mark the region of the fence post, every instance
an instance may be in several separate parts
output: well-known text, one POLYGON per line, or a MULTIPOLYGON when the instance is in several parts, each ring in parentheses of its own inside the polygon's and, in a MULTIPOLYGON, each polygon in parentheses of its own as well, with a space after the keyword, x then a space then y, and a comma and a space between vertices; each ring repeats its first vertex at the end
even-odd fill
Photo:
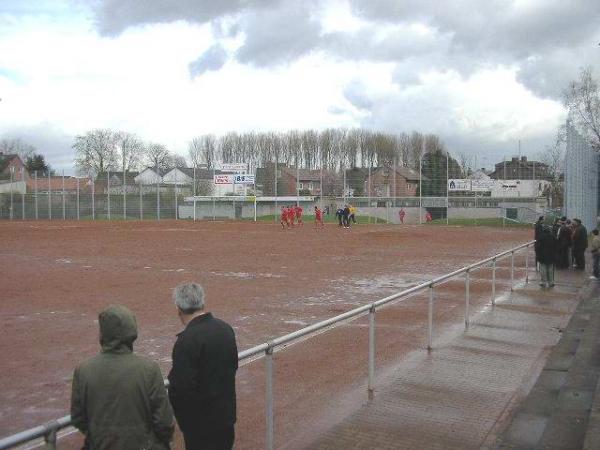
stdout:
POLYGON ((13 201, 13 193, 14 173, 14 167, 11 166, 10 171, 10 215, 9 213, 10 220, 13 220, 13 206, 14 208, 13 201))
POLYGON ((52 211, 51 192, 51 183, 50 172, 48 169, 48 200, 49 208, 48 217, 50 221, 52 218, 52 211))
POLYGON ((24 189, 22 193, 22 220, 25 220, 25 191, 27 190, 27 186, 24 180, 24 169, 22 166, 20 170, 21 172, 20 177, 20 181, 25 184, 24 185, 24 189))
POLYGON ((95 181, 93 177, 92 180, 92 220, 95 220, 95 181))
POLYGON ((77 219, 79 222, 80 218, 80 180, 78 176, 77 178, 76 184, 77 186, 77 207, 76 205, 77 219))
POLYGON ((123 220, 125 221, 127 218, 127 207, 126 209, 127 204, 126 189, 127 191, 126 176, 126 171, 124 167, 123 172, 123 184, 122 182, 123 188, 123 220))
POLYGON ((107 211, 108 219, 110 222, 111 218, 111 213, 110 194, 110 170, 107 170, 107 211))
POLYGON ((514 289, 514 251, 511 251, 511 266, 510 277, 511 285, 510 287, 511 293, 514 289))
POLYGON ((428 345, 427 347, 428 351, 432 351, 432 336, 433 316, 433 312, 434 288, 433 284, 429 284, 429 290, 428 313, 428 345))
POLYGON ((141 179, 138 185, 139 187, 139 195, 140 193, 139 199, 140 201, 139 206, 140 220, 143 220, 143 201, 142 186, 141 179))
POLYGON ((159 174, 159 170, 157 167, 157 182, 156 186, 157 202, 157 220, 160 220, 160 194, 159 177, 158 172, 159 174))
POLYGON ((375 339, 375 305, 372 305, 369 311, 369 346, 368 369, 368 399, 371 400, 374 398, 374 384, 375 362, 375 346, 376 348, 375 339))
POLYGON ((62 180, 62 204, 63 220, 66 220, 66 216, 65 199, 65 184, 64 175, 64 171, 63 169, 62 180))
POLYGON ((529 246, 528 244, 525 248, 525 284, 528 284, 529 280, 529 269, 528 265, 529 257, 529 246))
POLYGON ((266 372, 266 450, 274 450, 274 425, 273 402, 273 349, 270 345, 265 352, 266 372))
POLYGON ((196 198, 194 195, 193 204, 193 220, 195 223, 196 219, 196 198))
POLYGON ((56 450, 57 446, 56 447, 57 441, 57 428, 53 426, 52 425, 45 436, 44 434, 45 450, 56 450))
POLYGON ((468 268, 465 274, 465 330, 468 330, 469 326, 469 317, 470 295, 470 271, 468 268))
POLYGON ((178 189, 177 178, 176 176, 175 194, 175 220, 179 219, 178 218, 178 189))
POLYGON ((494 257, 492 264, 492 290, 491 299, 492 305, 495 305, 495 300, 496 270, 496 260, 494 257))
POLYGON ((35 179, 34 187, 34 191, 35 213, 35 219, 37 220, 39 219, 38 200, 38 182, 37 169, 34 173, 35 179))

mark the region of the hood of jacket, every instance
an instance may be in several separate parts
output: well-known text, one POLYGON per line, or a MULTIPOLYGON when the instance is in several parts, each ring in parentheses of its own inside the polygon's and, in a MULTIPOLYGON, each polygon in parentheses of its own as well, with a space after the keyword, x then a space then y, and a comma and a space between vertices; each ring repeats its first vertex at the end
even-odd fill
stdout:
POLYGON ((111 305, 100 313, 98 320, 100 329, 100 344, 104 353, 131 353, 133 349, 133 343, 137 337, 137 324, 134 314, 126 307, 119 305, 111 305))

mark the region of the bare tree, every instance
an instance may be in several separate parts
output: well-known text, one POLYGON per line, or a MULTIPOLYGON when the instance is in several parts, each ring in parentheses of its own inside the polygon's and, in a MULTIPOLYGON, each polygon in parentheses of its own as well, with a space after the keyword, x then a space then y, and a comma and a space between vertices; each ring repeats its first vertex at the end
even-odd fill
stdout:
POLYGON ((572 81, 563 94, 565 106, 569 108, 575 122, 586 133, 591 145, 596 149, 600 151, 600 95, 597 81, 593 77, 591 68, 586 68, 581 70, 580 76, 578 81, 572 81))
POLYGON ((457 159, 463 176, 468 176, 473 172, 474 160, 473 156, 462 151, 457 154, 457 159))
POLYGON ((76 154, 75 161, 75 165, 80 173, 91 175, 96 175, 107 170, 116 165, 117 159, 115 148, 114 132, 109 129, 97 129, 89 131, 85 134, 76 136, 73 146, 76 154))
POLYGON ((23 141, 19 138, 13 139, 5 139, 0 139, 0 152, 7 154, 16 154, 20 157, 23 162, 25 162, 27 158, 32 157, 36 151, 36 147, 23 141))
POLYGON ((163 171, 169 169, 172 165, 172 155, 168 150, 163 144, 153 143, 149 143, 146 147, 146 159, 148 166, 153 168, 159 171, 163 171))
POLYGON ((551 205, 555 206, 561 206, 563 199, 563 186, 561 180, 564 168, 564 145, 566 141, 566 130, 563 125, 558 131, 554 143, 546 147, 544 151, 539 154, 539 160, 543 163, 547 165, 547 173, 544 174, 550 178, 550 186, 545 193, 551 201, 551 205))
POLYGON ((114 133, 113 137, 116 156, 120 161, 122 172, 138 169, 141 162, 142 162, 144 151, 144 143, 132 133, 121 131, 114 133))

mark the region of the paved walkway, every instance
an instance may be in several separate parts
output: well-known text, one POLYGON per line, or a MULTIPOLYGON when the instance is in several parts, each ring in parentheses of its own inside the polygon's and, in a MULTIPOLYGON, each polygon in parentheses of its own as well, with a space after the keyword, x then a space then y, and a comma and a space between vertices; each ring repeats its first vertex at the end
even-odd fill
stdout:
POLYGON ((498 304, 476 315, 469 330, 446 344, 435 344, 431 354, 423 352, 414 355, 378 380, 374 400, 369 402, 324 434, 316 438, 309 448, 320 449, 455 449, 510 448, 511 443, 502 448, 501 434, 511 422, 511 418, 536 381, 554 347, 561 338, 563 330, 580 302, 582 293, 589 296, 590 292, 580 288, 589 281, 584 274, 569 272, 559 274, 557 286, 552 290, 541 290, 533 274, 530 283, 499 299, 498 304))

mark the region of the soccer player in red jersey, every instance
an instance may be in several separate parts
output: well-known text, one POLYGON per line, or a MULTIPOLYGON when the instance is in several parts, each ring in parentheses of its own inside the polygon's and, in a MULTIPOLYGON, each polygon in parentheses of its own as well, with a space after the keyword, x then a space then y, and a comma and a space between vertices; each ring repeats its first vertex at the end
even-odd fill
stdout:
POLYGON ((324 225, 322 216, 322 212, 316 205, 314 209, 315 211, 315 226, 316 228, 319 224, 323 227, 324 225))
POLYGON ((303 225, 302 216, 303 212, 303 208, 298 205, 298 206, 295 207, 296 216, 297 222, 299 226, 303 225))
POLYGON ((288 212, 288 226, 290 226, 294 227, 295 215, 295 208, 292 206, 288 206, 287 210, 288 212))

